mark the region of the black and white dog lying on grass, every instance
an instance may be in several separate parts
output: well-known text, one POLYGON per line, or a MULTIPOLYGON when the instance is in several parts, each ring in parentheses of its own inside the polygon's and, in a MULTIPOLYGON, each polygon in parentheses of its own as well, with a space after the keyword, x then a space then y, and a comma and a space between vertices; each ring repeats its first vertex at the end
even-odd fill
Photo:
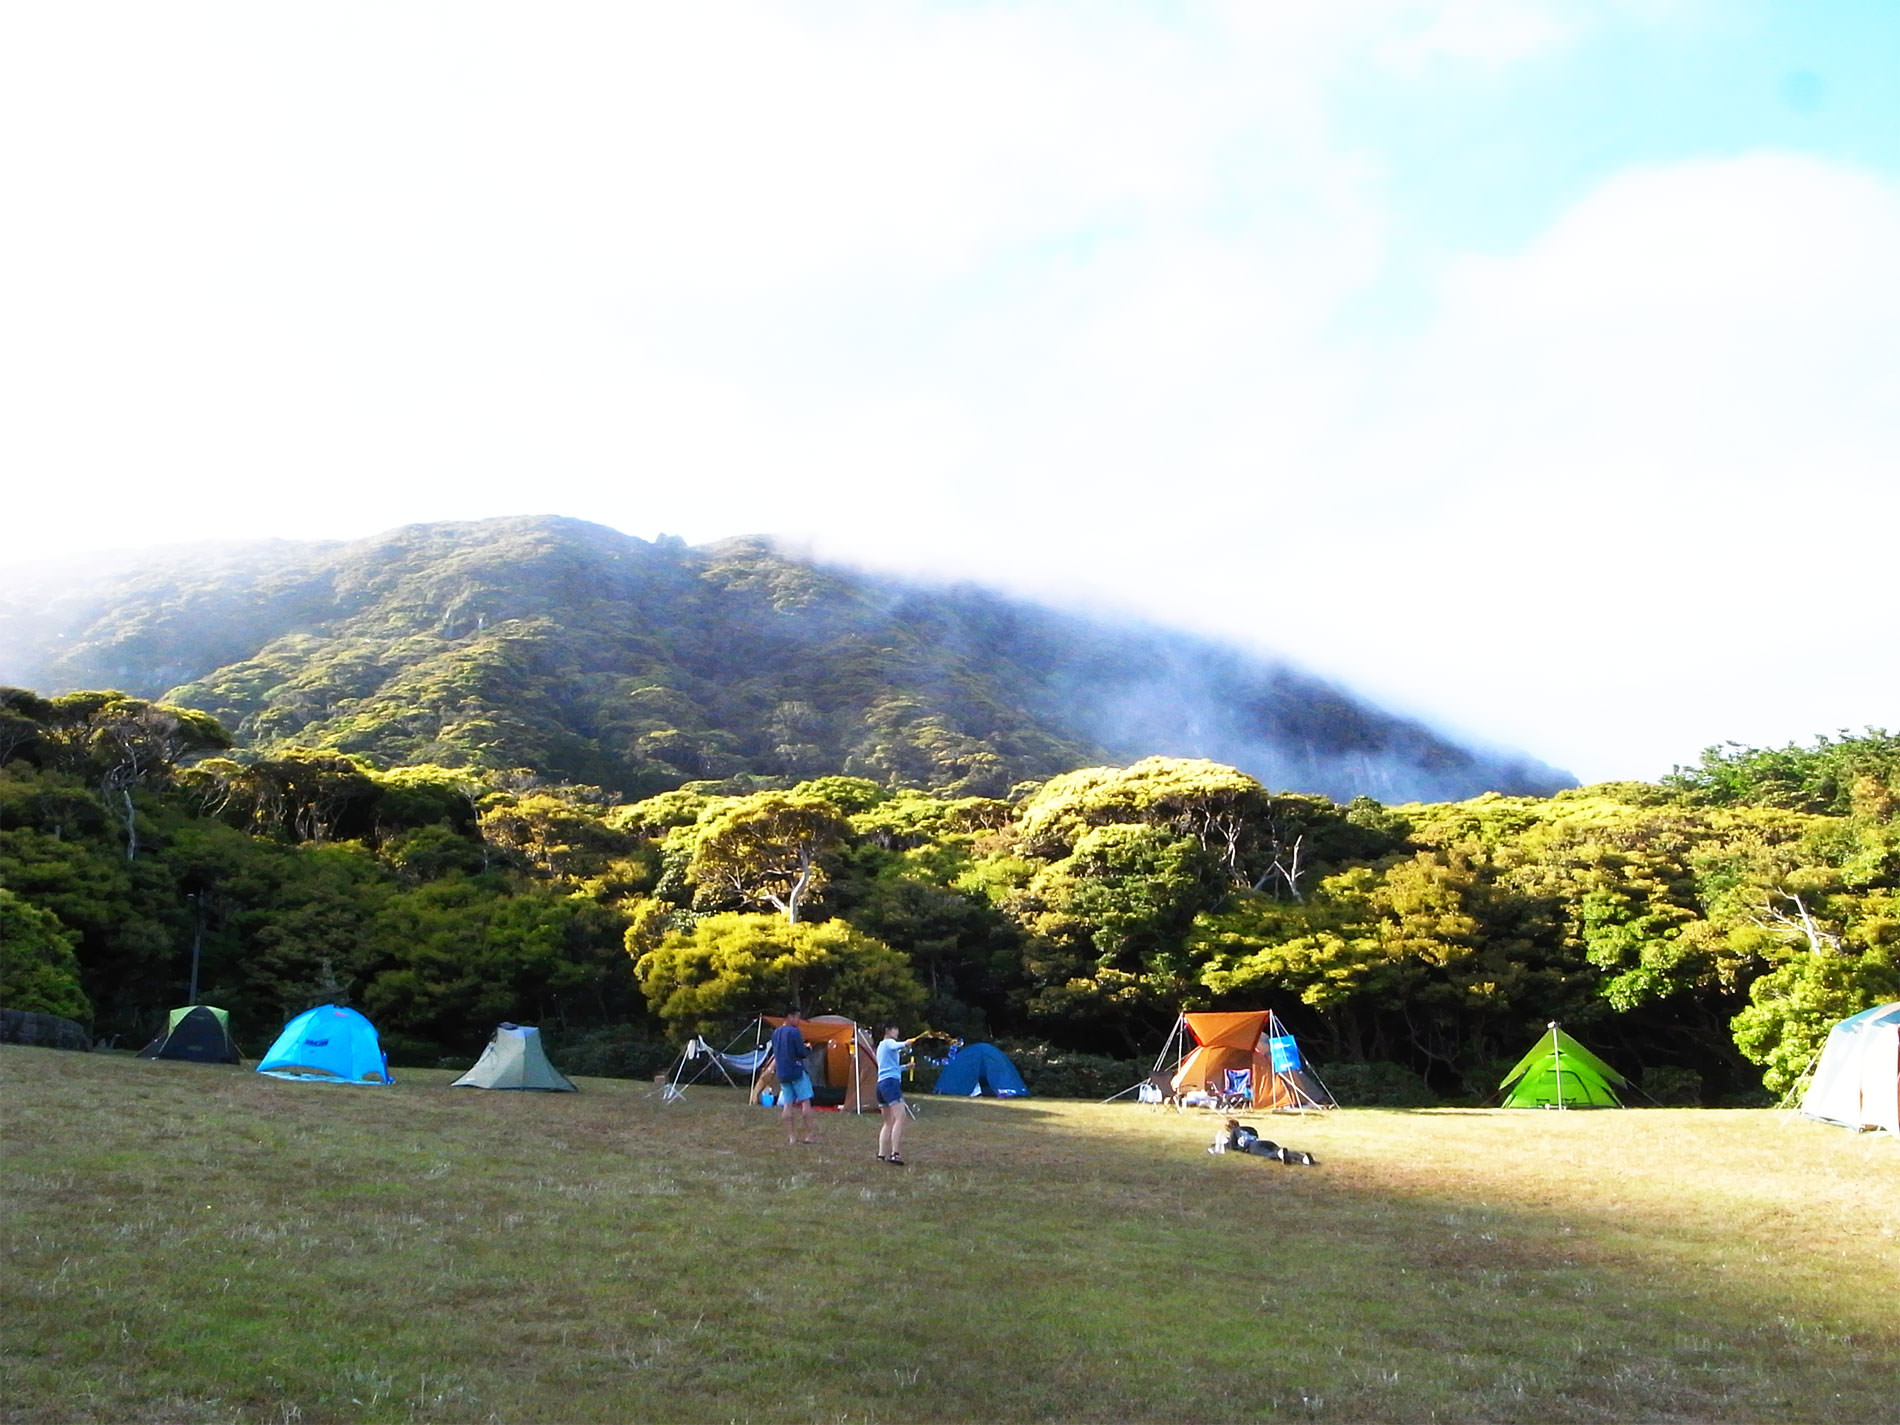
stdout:
POLYGON ((1271 1158, 1288 1165, 1317 1166, 1317 1161, 1311 1153, 1283 1146, 1261 1137, 1252 1126, 1239 1123, 1236 1119, 1228 1118, 1216 1133, 1213 1144, 1208 1150, 1210 1154, 1220 1154, 1231 1151, 1271 1158))

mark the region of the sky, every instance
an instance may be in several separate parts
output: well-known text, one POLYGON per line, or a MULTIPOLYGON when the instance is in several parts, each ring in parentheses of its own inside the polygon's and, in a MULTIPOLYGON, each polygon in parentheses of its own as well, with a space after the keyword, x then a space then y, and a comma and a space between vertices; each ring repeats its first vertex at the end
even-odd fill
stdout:
POLYGON ((1468 740, 1525 751, 1588 781, 1658 777, 1723 741, 1771 747, 1900 720, 1900 7, 1889 0, 1250 0, 1246 3, 876 3, 244 4, 17 5, 0 11, 0 557, 15 566, 197 539, 360 538, 405 523, 553 513, 696 543, 766 533, 795 551, 880 572, 976 582, 1083 610, 1169 624, 1277 655, 1468 740))

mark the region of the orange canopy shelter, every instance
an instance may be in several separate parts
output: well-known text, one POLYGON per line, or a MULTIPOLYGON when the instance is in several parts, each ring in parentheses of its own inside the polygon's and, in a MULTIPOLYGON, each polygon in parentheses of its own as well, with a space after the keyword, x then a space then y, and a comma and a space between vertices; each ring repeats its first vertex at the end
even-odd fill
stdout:
MULTIPOLYGON (((803 1017, 799 1029, 810 1051, 807 1062, 814 1088, 814 1101, 822 1106, 834 1106, 857 1112, 876 1112, 876 1058, 870 1035, 853 1021, 841 1016, 803 1017)), ((756 1105, 765 1089, 777 1089, 779 1081, 773 1056, 767 1053, 756 1071, 749 1096, 756 1105)), ((780 1016, 763 1016, 763 1023, 773 1029, 787 1022, 780 1016)))
POLYGON ((1296 1045, 1271 1011, 1182 1013, 1176 1029, 1191 1036, 1196 1046, 1182 1057, 1171 1079, 1178 1094, 1205 1088, 1218 1096, 1231 1092, 1230 1074, 1245 1073, 1250 1104, 1257 1109, 1303 1109, 1335 1106, 1331 1096, 1302 1063, 1296 1045))

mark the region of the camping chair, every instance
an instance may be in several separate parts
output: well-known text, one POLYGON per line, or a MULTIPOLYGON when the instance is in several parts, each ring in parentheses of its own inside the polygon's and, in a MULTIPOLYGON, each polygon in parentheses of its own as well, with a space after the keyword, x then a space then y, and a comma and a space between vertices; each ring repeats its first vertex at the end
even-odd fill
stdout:
POLYGON ((1252 1106, 1252 1075, 1249 1069, 1229 1069, 1225 1071, 1225 1083, 1216 1106, 1220 1108, 1248 1108, 1252 1106))

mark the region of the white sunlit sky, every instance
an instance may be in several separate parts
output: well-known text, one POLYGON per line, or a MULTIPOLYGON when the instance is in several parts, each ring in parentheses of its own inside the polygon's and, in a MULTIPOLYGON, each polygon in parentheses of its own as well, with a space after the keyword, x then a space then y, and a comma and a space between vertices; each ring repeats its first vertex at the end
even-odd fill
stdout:
POLYGON ((551 512, 697 543, 751 533, 861 568, 986 583, 1086 610, 1133 614, 1265 650, 1466 738, 1525 751, 1587 780, 1659 776, 1718 742, 1773 746, 1900 719, 1900 5, 1890 0, 1354 0, 518 4, 14 4, 0 12, 0 475, 8 563, 205 539, 356 538, 409 522, 551 512))

